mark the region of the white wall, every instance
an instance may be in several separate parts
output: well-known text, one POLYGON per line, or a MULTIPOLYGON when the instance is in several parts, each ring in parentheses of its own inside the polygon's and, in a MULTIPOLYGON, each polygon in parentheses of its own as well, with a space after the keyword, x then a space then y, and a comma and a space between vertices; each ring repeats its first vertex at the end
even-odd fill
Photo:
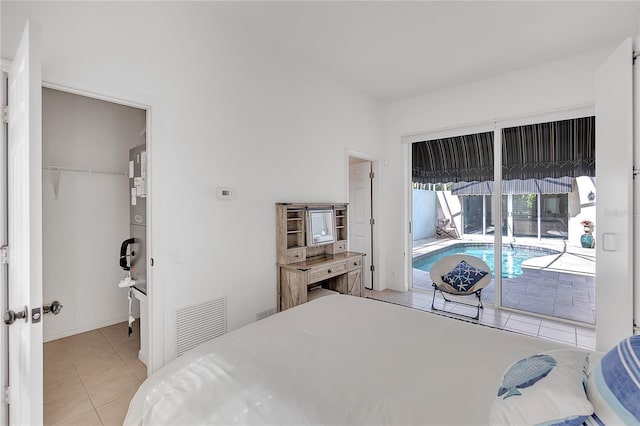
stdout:
POLYGON ((459 86, 389 104, 385 107, 384 156, 389 162, 382 191, 386 196, 384 216, 381 221, 382 239, 386 244, 380 248, 380 256, 384 261, 381 282, 386 283, 388 288, 405 291, 408 287, 404 253, 408 251, 404 239, 407 205, 407 185, 405 163, 409 157, 408 147, 401 144, 400 139, 404 135, 486 122, 520 116, 538 114, 555 110, 593 104, 595 71, 613 49, 597 51, 459 86))
MULTIPOLYGON (((11 58, 27 17, 43 23, 43 79, 55 83, 151 105, 151 182, 152 228, 151 255, 155 260, 150 291, 162 301, 163 324, 152 324, 152 334, 162 339, 164 360, 175 357, 175 312, 176 308, 227 295, 229 330, 254 321, 256 313, 276 306, 275 202, 282 201, 346 201, 346 149, 377 157, 381 154, 381 108, 377 103, 297 62, 292 56, 276 50, 245 31, 236 31, 217 9, 227 7, 224 3, 115 2, 111 3, 40 3, 2 2, 2 56, 11 58), (216 200, 216 187, 228 186, 237 190, 234 201, 216 200)), ((154 367, 165 362, 161 359, 153 359, 154 367)))
MULTIPOLYGON (((117 286, 124 273, 119 266, 119 244, 129 236, 128 179, 126 175, 75 173, 60 173, 58 199, 55 192, 56 173, 43 171, 43 297, 45 304, 57 299, 65 306, 57 316, 46 316, 44 320, 44 339, 47 341, 127 320, 128 315, 127 290, 117 286)), ((145 125, 145 111, 49 89, 43 89, 43 166, 50 166, 120 172, 127 172, 129 148, 135 146, 139 140, 139 134, 145 125)))
POLYGON ((436 192, 418 189, 413 189, 412 192, 412 224, 413 228, 412 231, 413 241, 435 236, 436 232, 437 211, 436 198, 436 192))

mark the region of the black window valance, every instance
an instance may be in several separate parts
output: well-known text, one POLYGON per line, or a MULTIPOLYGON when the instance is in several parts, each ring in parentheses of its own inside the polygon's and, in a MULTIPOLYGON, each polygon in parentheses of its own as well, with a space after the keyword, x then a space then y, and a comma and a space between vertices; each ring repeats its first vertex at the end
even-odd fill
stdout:
POLYGON ((569 176, 573 177, 584 176, 595 176, 595 117, 580 118, 508 128, 503 129, 503 146, 502 153, 503 163, 502 178, 506 180, 569 176))
MULTIPOLYGON (((502 153, 503 165, 502 176, 504 180, 521 179, 519 180, 587 176, 595 176, 595 117, 580 118, 521 126, 503 129, 503 138, 502 153)), ((493 146, 493 131, 456 137, 437 139, 412 144, 412 170, 413 182, 422 183, 430 183, 488 181, 494 181, 493 146)))
POLYGON ((414 182, 425 183, 434 183, 468 181, 478 181, 493 180, 494 173, 493 162, 493 132, 486 132, 455 137, 432 140, 412 144, 412 173, 414 182))

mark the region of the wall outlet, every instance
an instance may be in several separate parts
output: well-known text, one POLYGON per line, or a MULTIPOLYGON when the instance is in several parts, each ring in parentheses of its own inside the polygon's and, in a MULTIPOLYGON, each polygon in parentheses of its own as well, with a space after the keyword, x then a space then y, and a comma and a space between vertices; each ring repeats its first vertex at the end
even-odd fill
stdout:
POLYGON ((256 315, 256 320, 260 320, 272 315, 274 315, 277 311, 275 307, 258 313, 256 315))

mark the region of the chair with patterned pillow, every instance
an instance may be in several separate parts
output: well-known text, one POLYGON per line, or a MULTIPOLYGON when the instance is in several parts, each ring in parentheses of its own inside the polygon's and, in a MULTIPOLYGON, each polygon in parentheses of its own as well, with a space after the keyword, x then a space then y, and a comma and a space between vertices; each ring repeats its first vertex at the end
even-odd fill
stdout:
POLYGON ((473 306, 477 306, 477 312, 475 316, 470 316, 458 314, 473 319, 478 319, 480 310, 483 308, 481 297, 481 290, 491 283, 491 273, 489 267, 483 260, 473 256, 461 254, 456 254, 443 257, 434 263, 431 269, 430 274, 434 289, 432 303, 432 311, 442 310, 435 308, 435 296, 438 291, 446 302, 452 302, 470 305, 469 303, 455 301, 447 298, 444 293, 455 296, 468 296, 475 295, 477 302, 473 306))

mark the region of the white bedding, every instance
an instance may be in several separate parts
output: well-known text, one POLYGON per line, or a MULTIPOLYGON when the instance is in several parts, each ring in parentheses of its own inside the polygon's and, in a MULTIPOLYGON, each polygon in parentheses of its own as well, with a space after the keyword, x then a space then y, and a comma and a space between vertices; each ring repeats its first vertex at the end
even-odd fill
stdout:
POLYGON ((568 346, 447 318, 387 303, 349 296, 335 295, 320 298, 236 330, 193 349, 155 373, 143 383, 131 402, 125 425, 267 424, 271 425, 338 424, 466 425, 487 423, 490 406, 505 369, 513 362, 529 354, 568 346))

